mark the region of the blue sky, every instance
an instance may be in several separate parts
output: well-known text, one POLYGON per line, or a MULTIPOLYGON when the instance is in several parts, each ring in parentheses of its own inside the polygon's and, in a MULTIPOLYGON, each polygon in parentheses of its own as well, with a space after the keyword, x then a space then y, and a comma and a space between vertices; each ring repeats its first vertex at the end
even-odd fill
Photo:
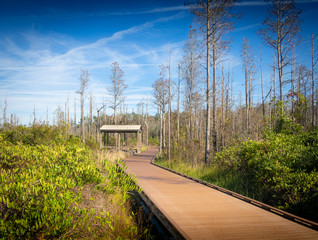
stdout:
MULTIPOLYGON (((152 84, 159 76, 159 65, 168 63, 170 44, 172 49, 172 79, 177 81, 177 63, 181 59, 184 43, 193 20, 192 16, 184 5, 184 1, 175 0, 171 1, 150 0, 146 1, 59 1, 55 0, 37 1, 0 0, 0 107, 3 108, 5 98, 8 103, 7 116, 14 112, 23 123, 27 124, 35 106, 38 119, 44 120, 48 107, 50 121, 55 110, 59 105, 64 109, 64 103, 69 97, 71 117, 73 114, 73 104, 79 85, 80 68, 88 69, 90 76, 88 91, 94 94, 94 109, 102 105, 103 97, 107 100, 106 86, 110 83, 110 64, 116 60, 125 73, 125 80, 129 87, 125 90, 126 103, 130 113, 133 109, 137 112, 137 105, 143 98, 152 101, 152 84)), ((226 58, 231 61, 235 94, 237 101, 243 90, 242 85, 243 79, 240 52, 242 37, 249 37, 257 57, 259 53, 260 39, 256 32, 265 17, 266 4, 262 1, 248 1, 242 0, 235 9, 243 15, 240 19, 236 21, 235 30, 229 34, 233 40, 231 50, 226 58)), ((301 60, 309 64, 310 56, 310 37, 312 33, 317 35, 318 11, 318 0, 297 1, 297 6, 302 9, 302 33, 304 40, 299 50, 301 60)), ((264 78, 269 79, 270 73, 269 65, 272 61, 272 50, 263 46, 264 78)), ((259 73, 257 73, 256 80, 255 103, 259 98, 259 73)), ((258 66, 258 56, 254 63, 258 66)), ((77 109, 79 117, 79 100, 77 109)), ((110 107, 106 112, 111 113, 110 107)))

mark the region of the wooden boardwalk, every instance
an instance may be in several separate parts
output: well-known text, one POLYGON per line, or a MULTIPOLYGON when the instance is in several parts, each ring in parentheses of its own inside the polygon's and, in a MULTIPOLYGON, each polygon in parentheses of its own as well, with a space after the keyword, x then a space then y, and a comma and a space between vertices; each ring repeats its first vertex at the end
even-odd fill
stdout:
POLYGON ((144 193, 185 239, 241 239, 245 240, 252 239, 297 239, 301 240, 308 239, 314 239, 318 240, 318 231, 306 227, 236 198, 165 170, 150 164, 150 161, 157 152, 157 148, 152 148, 140 154, 129 157, 125 160, 127 167, 126 172, 134 174, 138 180, 138 184, 142 189, 144 193))

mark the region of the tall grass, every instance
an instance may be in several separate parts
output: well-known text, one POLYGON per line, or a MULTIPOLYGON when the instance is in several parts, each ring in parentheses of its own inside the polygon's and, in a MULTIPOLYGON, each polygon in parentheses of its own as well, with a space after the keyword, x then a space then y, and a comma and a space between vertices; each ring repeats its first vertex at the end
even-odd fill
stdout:
POLYGON ((179 172, 192 177, 208 182, 213 184, 227 189, 241 194, 248 197, 262 201, 264 197, 261 192, 256 193, 252 191, 246 186, 246 182, 240 176, 235 174, 236 173, 229 174, 229 172, 222 169, 215 165, 206 166, 202 163, 197 163, 195 164, 178 161, 170 161, 170 162, 163 158, 157 158, 155 162, 157 164, 179 172))

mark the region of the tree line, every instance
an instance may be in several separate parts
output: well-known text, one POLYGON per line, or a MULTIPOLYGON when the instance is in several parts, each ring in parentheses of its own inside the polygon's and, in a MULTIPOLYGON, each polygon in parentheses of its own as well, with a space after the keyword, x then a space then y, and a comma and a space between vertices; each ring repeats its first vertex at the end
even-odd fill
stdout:
MULTIPOLYGON (((231 71, 231 63, 224 60, 231 47, 230 34, 238 17, 234 12, 236 1, 232 0, 222 1, 199 0, 186 3, 195 19, 184 45, 182 59, 179 59, 177 70, 171 68, 171 47, 169 51, 169 60, 159 66, 159 78, 153 82, 153 104, 144 99, 137 105, 137 112, 128 113, 123 91, 127 88, 124 78, 124 72, 116 61, 111 64, 110 84, 105 88, 110 98, 106 101, 104 97, 101 104, 94 104, 94 93, 88 93, 88 87, 90 80, 90 75, 88 69, 81 69, 79 80, 78 98, 74 98, 74 117, 70 116, 71 103, 68 96, 64 106, 58 106, 54 112, 53 125, 62 126, 68 126, 68 133, 80 135, 83 142, 88 139, 100 142, 99 128, 104 124, 141 124, 145 130, 142 136, 146 145, 149 139, 158 143, 161 153, 165 153, 168 159, 183 149, 197 149, 205 164, 209 164, 210 160, 217 152, 239 140, 248 138, 257 140, 261 138, 262 129, 266 127, 273 127, 277 122, 277 118, 283 114, 287 114, 294 121, 308 128, 318 126, 318 116, 317 97, 318 93, 316 72, 317 58, 316 38, 313 33, 311 40, 311 66, 307 66, 296 59, 296 52, 301 43, 301 11, 292 0, 275 0, 269 1, 266 16, 258 32, 265 45, 273 50, 274 58, 271 64, 272 70, 271 79, 263 79, 263 63, 261 46, 257 54, 247 38, 242 39, 241 48, 242 71, 244 72, 244 97, 234 97, 233 81, 235 77, 231 71), (261 88, 261 101, 256 103, 254 98, 256 81, 260 82, 261 88), (158 115, 149 116, 150 107, 156 107, 158 115), (80 121, 76 115, 79 100, 81 112, 80 121), (89 109, 85 116, 84 106, 88 98, 89 109), (178 79, 172 79, 172 71, 177 71, 178 79), (270 91, 265 91, 265 84, 270 84, 270 91), (256 79, 256 72, 259 71, 260 81, 256 79), (113 112, 107 113, 106 108, 111 108, 113 112), (258 58, 261 65, 255 65, 258 58), (228 64, 227 73, 224 64, 228 64)), ((7 100, 1 107, 3 111, 2 122, 3 127, 20 124, 18 118, 13 114, 9 119, 7 115, 7 100)), ((29 119, 31 124, 40 123, 34 106, 33 116, 29 119)), ((45 125, 50 123, 47 109, 45 125)), ((193 154, 189 154, 190 159, 193 154)))
MULTIPOLYGON (((295 53, 301 46, 301 11, 293 0, 269 0, 265 18, 257 32, 266 47, 272 50, 274 56, 273 61, 270 65, 272 69, 271 79, 263 79, 263 62, 261 45, 258 55, 251 45, 249 39, 243 37, 241 45, 241 54, 242 70, 244 74, 244 98, 236 99, 233 93, 233 75, 231 71, 231 62, 226 63, 225 58, 231 47, 231 41, 230 34, 238 17, 234 12, 236 1, 232 0, 221 1, 209 0, 198 0, 186 3, 195 19, 184 45, 183 56, 179 61, 177 70, 178 78, 174 82, 171 78, 171 61, 159 66, 159 78, 153 82, 153 92, 154 102, 157 107, 160 120, 159 141, 160 153, 164 153, 169 160, 172 155, 185 150, 201 152, 200 157, 207 166, 214 155, 226 147, 241 139, 251 139, 258 140, 262 138, 262 130, 276 126, 279 118, 286 115, 293 121, 303 126, 307 129, 318 126, 318 108, 317 99, 318 93, 316 72, 317 58, 316 38, 313 33, 311 40, 311 67, 307 66, 296 59, 295 53), (261 102, 255 102, 254 96, 256 92, 256 81, 260 82, 261 102), (171 105, 171 99, 175 102, 176 109, 172 112, 171 105), (265 92, 265 83, 270 84, 270 90, 265 92), (230 64, 226 73, 224 64, 230 64), (259 70, 260 80, 255 79, 259 70), (259 59, 260 66, 254 63, 259 59)), ((194 153, 188 153, 189 157, 193 158, 194 153)))
MULTIPOLYGON (((112 72, 109 77, 110 83, 105 86, 106 95, 103 97, 103 101, 99 104, 95 102, 95 97, 93 93, 89 92, 90 74, 88 69, 81 69, 79 77, 79 88, 75 93, 79 96, 74 98, 73 107, 69 96, 68 96, 63 106, 59 105, 53 112, 53 120, 49 121, 49 112, 47 107, 45 120, 41 120, 37 115, 36 107, 35 106, 29 122, 29 126, 40 125, 51 125, 65 129, 65 134, 72 134, 80 137, 82 143, 87 141, 92 144, 101 143, 102 137, 99 130, 101 126, 105 124, 112 125, 137 124, 142 125, 143 130, 142 139, 144 144, 148 146, 148 135, 150 140, 155 141, 157 131, 154 116, 149 116, 149 100, 143 99, 136 105, 136 113, 134 110, 129 114, 125 99, 124 92, 127 87, 124 77, 124 72, 120 67, 118 62, 113 62, 110 67, 112 72), (80 116, 77 116, 77 110, 78 104, 80 107, 80 116), (107 108, 112 109, 112 112, 107 112, 107 108), (72 106, 74 115, 71 116, 72 106), (88 105, 88 110, 84 107, 88 105)), ((1 127, 5 130, 9 130, 16 126, 21 125, 18 117, 14 113, 9 117, 7 116, 8 102, 6 99, 3 105, 0 105, 3 113, 1 118, 2 122, 1 127)), ((118 146, 119 137, 114 133, 114 139, 112 144, 118 146)))

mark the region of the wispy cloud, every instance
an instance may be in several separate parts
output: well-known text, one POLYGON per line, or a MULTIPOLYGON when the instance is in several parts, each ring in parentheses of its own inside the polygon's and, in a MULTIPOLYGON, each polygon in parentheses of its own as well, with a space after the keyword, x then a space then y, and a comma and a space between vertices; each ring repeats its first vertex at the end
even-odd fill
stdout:
POLYGON ((240 32, 250 30, 256 28, 260 26, 260 23, 255 23, 257 24, 253 24, 238 28, 235 29, 231 32, 240 32))
POLYGON ((271 4, 269 2, 261 1, 242 1, 237 3, 236 2, 236 6, 240 6, 244 7, 245 6, 262 6, 271 4))
MULTIPOLYGON (((237 3, 236 2, 236 6, 242 6, 240 7, 249 6, 247 7, 256 6, 264 6, 269 5, 272 3, 268 1, 269 2, 263 1, 242 1, 237 3)), ((299 4, 318 3, 318 0, 296 0, 295 2, 299 4)))
POLYGON ((189 6, 184 6, 183 5, 179 6, 167 7, 157 8, 141 11, 127 11, 117 12, 107 13, 107 15, 134 15, 145 14, 158 13, 162 13, 176 11, 180 11, 189 10, 189 6))
MULTIPOLYGON (((126 102, 131 108, 144 98, 151 98, 152 89, 151 84, 157 77, 158 65, 168 60, 168 45, 144 44, 148 40, 131 43, 129 38, 137 34, 143 34, 153 29, 156 25, 184 18, 184 13, 178 13, 167 17, 160 18, 116 32, 108 37, 102 38, 90 43, 82 43, 61 35, 54 34, 45 36, 33 31, 20 34, 18 38, 26 43, 22 46, 13 38, 0 38, 0 104, 7 97, 8 101, 8 111, 19 114, 23 121, 28 121, 35 105, 38 114, 42 114, 42 120, 48 107, 51 115, 59 104, 63 106, 68 96, 72 104, 74 98, 77 97, 75 92, 79 86, 80 68, 87 68, 91 74, 88 92, 94 92, 96 105, 100 105, 104 96, 107 101, 106 86, 109 82, 110 70, 110 64, 117 60, 125 73, 125 79, 130 88, 126 92, 126 102)), ((170 43, 173 50, 173 62, 177 62, 183 43, 170 43)))

